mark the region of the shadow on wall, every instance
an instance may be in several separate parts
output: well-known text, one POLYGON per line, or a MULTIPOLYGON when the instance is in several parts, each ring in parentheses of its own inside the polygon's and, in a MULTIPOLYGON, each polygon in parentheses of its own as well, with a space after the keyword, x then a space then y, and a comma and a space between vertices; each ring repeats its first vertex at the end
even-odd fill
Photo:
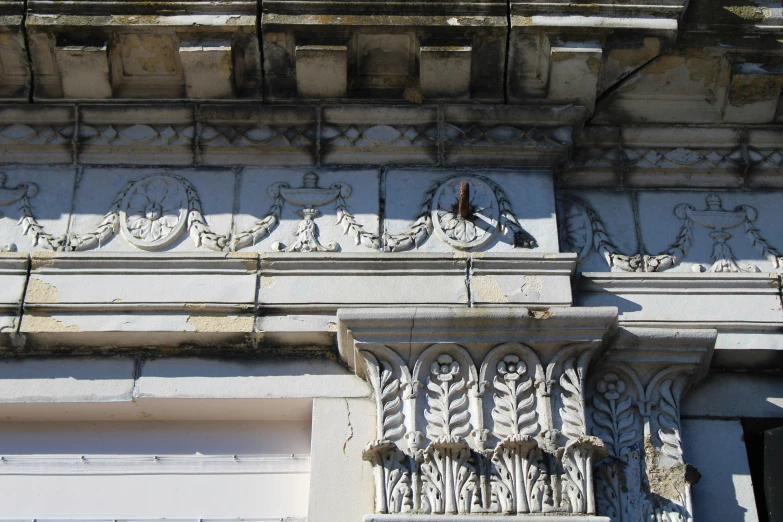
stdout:
POLYGON ((702 475, 701 479, 692 489, 694 520, 744 522, 758 522, 758 518, 753 489, 743 435, 742 424, 737 420, 730 421, 699 419, 684 419, 682 429, 685 460, 696 467, 702 475))

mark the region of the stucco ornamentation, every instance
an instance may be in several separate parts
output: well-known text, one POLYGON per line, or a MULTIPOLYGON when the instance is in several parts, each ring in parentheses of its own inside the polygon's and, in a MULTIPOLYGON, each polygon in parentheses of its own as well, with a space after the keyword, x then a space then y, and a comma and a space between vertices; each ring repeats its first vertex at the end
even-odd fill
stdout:
POLYGON ((137 182, 124 198, 121 213, 121 230, 124 238, 133 245, 143 249, 153 249, 171 244, 180 234, 187 221, 187 201, 184 187, 176 179, 164 177, 152 177, 137 182))
POLYGON ((459 344, 437 343, 424 350, 410 367, 395 350, 383 345, 366 346, 360 353, 376 395, 378 439, 367 446, 363 457, 375 465, 377 513, 410 513, 453 514, 484 513, 520 514, 529 513, 571 513, 594 514, 592 464, 605 455, 603 442, 587 432, 583 391, 588 362, 597 346, 593 343, 580 343, 563 346, 544 365, 535 349, 522 343, 512 342, 494 346, 476 365, 473 354, 459 344))
POLYGON ((461 250, 476 250, 499 238, 500 234, 507 235, 516 248, 536 248, 538 245, 534 237, 524 230, 514 212, 511 203, 500 186, 487 177, 476 175, 469 176, 453 176, 435 181, 425 192, 419 215, 413 223, 402 233, 384 235, 384 249, 389 252, 395 252, 415 249, 431 235, 433 230, 440 239, 453 248, 461 250), (461 183, 467 183, 469 187, 470 216, 465 217, 460 216, 456 209, 461 183))
POLYGON ((754 207, 741 205, 730 211, 723 208, 721 198, 715 194, 706 196, 706 208, 699 210, 689 204, 678 204, 673 211, 681 224, 677 237, 667 249, 656 255, 641 254, 629 255, 621 253, 608 234, 603 223, 596 210, 583 200, 569 193, 558 200, 561 225, 559 233, 564 250, 578 253, 581 262, 593 249, 603 257, 610 268, 628 272, 659 272, 675 266, 686 256, 693 242, 693 235, 697 226, 707 229, 713 241, 712 262, 710 266, 695 265, 696 270, 718 273, 723 272, 760 272, 756 265, 741 266, 727 241, 733 237, 729 230, 740 228, 753 247, 763 257, 771 261, 776 269, 783 266, 783 255, 766 241, 755 226, 758 214, 754 207))

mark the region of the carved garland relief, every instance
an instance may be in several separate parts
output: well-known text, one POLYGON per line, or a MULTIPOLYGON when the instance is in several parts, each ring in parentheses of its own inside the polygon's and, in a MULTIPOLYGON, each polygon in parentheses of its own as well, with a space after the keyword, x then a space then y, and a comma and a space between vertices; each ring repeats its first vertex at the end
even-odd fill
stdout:
POLYGON ((449 343, 434 344, 422 352, 410 368, 391 347, 375 345, 359 347, 377 401, 377 439, 364 450, 364 458, 373 464, 376 482, 376 513, 420 513, 443 514, 487 513, 519 514, 532 513, 572 513, 595 514, 592 473, 594 464, 606 454, 601 440, 588 435, 583 391, 588 362, 596 345, 589 343, 564 346, 544 365, 536 351, 523 343, 504 343, 490 350, 477 367, 465 347, 449 343))
MULTIPOLYGON (((279 224, 284 206, 288 204, 298 208, 301 219, 289 244, 277 242, 272 245, 273 249, 291 252, 326 252, 340 250, 337 242, 322 243, 315 219, 326 205, 333 204, 337 224, 341 226, 343 234, 352 238, 356 244, 374 250, 382 249, 391 252, 413 249, 429 237, 434 230, 438 238, 455 249, 470 250, 482 248, 500 233, 511 233, 515 247, 532 248, 537 246, 535 239, 523 229, 502 189, 489 179, 481 176, 451 177, 436 181, 425 193, 421 214, 404 233, 380 237, 365 230, 350 211, 348 201, 352 193, 350 185, 336 182, 329 187, 319 187, 317 173, 306 173, 301 187, 292 187, 285 183, 273 183, 266 191, 273 202, 266 214, 249 228, 230 235, 216 234, 209 226, 203 212, 201 200, 194 186, 184 177, 171 174, 150 175, 130 181, 120 190, 100 223, 90 233, 53 236, 36 220, 31 202, 37 192, 35 184, 23 184, 12 188, 4 187, 6 177, 0 173, 0 205, 8 205, 19 200, 20 222, 25 234, 32 236, 34 244, 55 251, 72 250, 79 251, 99 248, 119 232, 131 245, 144 250, 160 250, 172 244, 186 229, 195 245, 218 251, 235 251, 263 240, 279 224), (458 212, 461 187, 467 187, 469 197, 461 203, 468 211, 458 212)), ((16 246, 10 245, 5 249, 13 250, 16 246)))
POLYGON ((768 243, 760 234, 755 225, 758 215, 755 208, 745 205, 738 206, 733 210, 724 210, 720 197, 713 193, 706 197, 706 208, 700 210, 688 204, 679 204, 674 209, 674 214, 682 224, 677 237, 665 251, 654 255, 643 254, 629 255, 621 253, 619 248, 613 243, 596 211, 585 201, 569 193, 558 200, 559 213, 561 226, 559 234, 563 250, 577 253, 581 262, 593 249, 602 256, 610 268, 630 272, 659 272, 675 266, 686 256, 693 242, 693 233, 697 226, 708 229, 713 242, 712 259, 713 263, 708 267, 698 264, 691 267, 695 271, 720 272, 760 272, 756 265, 741 266, 728 243, 736 229, 740 230, 761 256, 771 261, 776 269, 783 267, 783 255, 768 243))

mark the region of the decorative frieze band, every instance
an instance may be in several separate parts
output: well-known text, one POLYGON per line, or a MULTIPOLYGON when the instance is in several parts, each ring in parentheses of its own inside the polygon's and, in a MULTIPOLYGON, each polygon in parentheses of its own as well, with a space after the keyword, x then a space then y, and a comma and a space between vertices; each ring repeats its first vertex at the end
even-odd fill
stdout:
POLYGON ((711 265, 696 264, 691 268, 696 272, 760 272, 759 266, 749 264, 741 264, 727 241, 734 235, 744 236, 761 257, 771 262, 776 270, 783 264, 783 255, 763 237, 757 225, 758 212, 753 206, 741 205, 731 210, 724 209, 721 197, 713 193, 705 196, 705 208, 698 208, 686 203, 677 204, 672 211, 680 223, 679 231, 666 250, 657 254, 642 253, 630 255, 621 252, 608 233, 597 211, 583 199, 572 193, 564 193, 558 200, 559 213, 561 221, 560 240, 565 250, 578 253, 581 261, 593 250, 600 254, 611 269, 628 272, 659 272, 676 266, 688 253, 693 242, 694 231, 698 228, 709 230, 709 235, 713 242, 711 265))

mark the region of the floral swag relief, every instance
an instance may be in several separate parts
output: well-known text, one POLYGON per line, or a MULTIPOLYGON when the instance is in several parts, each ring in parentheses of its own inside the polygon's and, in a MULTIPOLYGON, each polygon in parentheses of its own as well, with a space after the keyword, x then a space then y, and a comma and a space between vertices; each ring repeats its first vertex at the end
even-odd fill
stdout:
MULTIPOLYGON (((233 251, 254 244, 269 234, 279 222, 285 202, 303 207, 299 213, 303 218, 298 227, 294 241, 287 251, 336 251, 339 247, 334 241, 325 247, 319 242, 318 229, 313 219, 320 212, 315 208, 334 201, 338 224, 342 225, 344 234, 351 236, 357 244, 376 249, 380 247, 376 236, 366 232, 349 211, 346 200, 351 194, 351 186, 338 183, 328 188, 319 188, 317 174, 307 173, 301 188, 290 188, 286 183, 275 183, 267 191, 273 202, 267 215, 247 230, 238 232, 232 237, 213 232, 204 217, 202 205, 195 187, 184 177, 170 174, 148 176, 130 181, 119 192, 98 226, 88 233, 56 236, 47 233, 34 216, 31 200, 38 192, 35 184, 24 184, 11 188, 4 187, 6 176, 0 173, 0 207, 19 201, 20 222, 25 234, 32 236, 34 244, 56 251, 81 251, 100 247, 120 232, 129 243, 142 250, 158 250, 170 245, 186 230, 197 247, 202 246, 214 251, 233 251)), ((15 250, 15 245, 7 245, 5 250, 15 250)), ((277 248, 285 248, 278 243, 277 248)))
POLYGON ((395 351, 385 345, 358 345, 377 403, 377 440, 369 444, 362 455, 375 467, 376 513, 417 513, 440 514, 488 513, 511 514, 542 513, 596 514, 593 489, 593 466, 607 454, 601 439, 588 435, 583 392, 588 363, 598 344, 582 343, 561 347, 545 365, 532 347, 514 342, 501 344, 488 352, 478 367, 464 346, 448 343, 434 344, 422 352, 411 369, 395 351))
POLYGON ((419 216, 404 232, 397 234, 385 234, 384 239, 384 251, 395 252, 415 249, 434 232, 444 242, 455 249, 472 250, 488 245, 493 239, 505 240, 519 248, 534 248, 538 246, 535 238, 522 228, 519 220, 515 215, 511 204, 501 187, 488 178, 474 174, 469 176, 455 176, 435 181, 425 193, 419 216), (459 212, 462 198, 463 211, 459 212))
MULTIPOLYGON (((266 214, 247 229, 232 234, 218 234, 211 229, 203 213, 201 200, 194 186, 184 177, 171 174, 152 175, 129 181, 117 194, 108 211, 97 226, 87 233, 55 236, 45 231, 34 215, 31 200, 38 193, 35 184, 22 184, 12 188, 4 187, 5 176, 0 173, 0 207, 19 201, 20 224, 36 245, 56 251, 80 251, 99 248, 120 232, 129 243, 142 250, 158 250, 172 245, 186 229, 196 247, 203 246, 214 251, 235 251, 255 244, 269 236, 279 223, 286 203, 299 208, 300 221, 289 246, 276 241, 271 247, 278 250, 305 252, 337 251, 340 247, 335 241, 322 244, 315 218, 322 213, 318 208, 333 203, 338 225, 342 227, 343 234, 352 238, 356 244, 374 250, 382 249, 380 238, 364 229, 349 210, 347 202, 353 190, 346 183, 335 183, 328 187, 319 187, 317 173, 304 174, 301 187, 294 188, 286 183, 273 183, 266 191, 273 202, 266 214)), ((504 192, 496 183, 482 176, 474 175, 465 177, 451 177, 437 181, 426 191, 420 217, 402 234, 385 234, 383 250, 393 252, 414 249, 434 232, 438 238, 455 249, 472 250, 487 246, 494 240, 506 240, 516 247, 537 248, 537 241, 522 228, 504 192)), ((6 245, 5 250, 15 250, 15 245, 6 245)))
POLYGON ((691 268, 695 271, 722 272, 760 272, 756 265, 741 266, 727 242, 732 236, 729 230, 740 229, 751 244, 761 256, 771 261, 776 269, 783 267, 783 255, 763 239, 754 224, 757 219, 757 212, 753 207, 742 205, 730 211, 723 208, 721 198, 714 194, 707 195, 705 209, 699 210, 688 204, 677 205, 674 209, 674 214, 681 222, 680 230, 675 240, 665 251, 655 255, 642 254, 628 255, 620 253, 619 248, 613 243, 596 211, 580 198, 569 194, 558 199, 560 228, 559 234, 564 251, 576 252, 581 262, 593 249, 603 257, 610 268, 630 272, 653 272, 662 271, 677 265, 687 254, 692 244, 694 229, 698 226, 710 230, 709 235, 713 239, 712 266, 706 267, 697 264, 691 268))

